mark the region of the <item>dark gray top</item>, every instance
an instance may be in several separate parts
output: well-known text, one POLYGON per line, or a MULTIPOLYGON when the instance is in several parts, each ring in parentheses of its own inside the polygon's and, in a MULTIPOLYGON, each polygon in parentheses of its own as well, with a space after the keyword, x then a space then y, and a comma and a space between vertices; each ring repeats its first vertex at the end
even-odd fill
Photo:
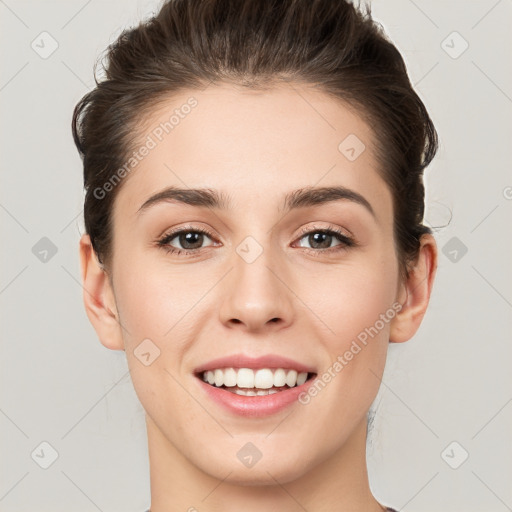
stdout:
MULTIPOLYGON (((387 507, 387 512, 397 512, 396 510, 390 507, 387 507)), ((151 512, 149 508, 148 510, 144 511, 147 512, 151 512)))

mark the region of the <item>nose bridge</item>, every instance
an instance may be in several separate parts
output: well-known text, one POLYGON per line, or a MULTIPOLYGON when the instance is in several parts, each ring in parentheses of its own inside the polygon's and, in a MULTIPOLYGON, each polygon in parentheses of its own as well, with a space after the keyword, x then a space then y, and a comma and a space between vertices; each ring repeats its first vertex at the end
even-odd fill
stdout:
POLYGON ((259 330, 267 324, 277 324, 286 325, 291 321, 293 309, 289 290, 281 281, 286 281, 286 276, 278 277, 283 272, 279 256, 271 246, 271 238, 263 233, 257 241, 256 236, 246 236, 235 248, 232 261, 234 268, 227 283, 223 301, 220 312, 222 322, 236 324, 243 323, 249 330, 259 330))

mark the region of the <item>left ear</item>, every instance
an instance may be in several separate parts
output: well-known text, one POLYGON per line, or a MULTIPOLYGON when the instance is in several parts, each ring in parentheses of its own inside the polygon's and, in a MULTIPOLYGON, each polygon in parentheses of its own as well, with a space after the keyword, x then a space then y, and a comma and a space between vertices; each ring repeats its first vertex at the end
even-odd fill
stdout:
POLYGON ((408 341, 417 331, 425 314, 429 301, 437 267, 437 245, 434 238, 431 234, 424 234, 420 240, 420 246, 418 256, 414 264, 409 271, 409 277, 400 287, 399 295, 397 299, 403 307, 392 320, 390 326, 390 337, 389 341, 397 343, 408 341))

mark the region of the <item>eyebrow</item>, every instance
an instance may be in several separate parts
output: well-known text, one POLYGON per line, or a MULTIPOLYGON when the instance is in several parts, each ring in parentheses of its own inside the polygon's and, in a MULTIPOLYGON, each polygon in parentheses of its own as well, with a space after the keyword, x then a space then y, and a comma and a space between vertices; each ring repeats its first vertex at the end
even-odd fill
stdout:
MULTIPOLYGON (((360 194, 343 186, 332 186, 330 187, 306 187, 287 193, 284 199, 284 211, 287 212, 296 209, 320 205, 340 200, 346 200, 359 204, 369 211, 373 217, 377 216, 368 200, 360 194)), ((139 209, 137 213, 140 214, 156 204, 164 202, 178 202, 192 206, 203 207, 225 210, 230 209, 231 202, 229 196, 216 190, 207 188, 189 188, 183 189, 174 186, 170 186, 148 198, 139 209)))

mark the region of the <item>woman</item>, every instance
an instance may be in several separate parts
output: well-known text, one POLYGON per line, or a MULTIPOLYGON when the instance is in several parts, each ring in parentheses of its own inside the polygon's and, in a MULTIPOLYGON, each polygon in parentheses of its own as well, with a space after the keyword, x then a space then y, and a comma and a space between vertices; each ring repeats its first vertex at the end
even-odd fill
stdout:
POLYGON ((151 511, 372 511, 388 510, 370 492, 365 455, 368 415, 384 370, 388 344, 407 341, 417 332, 427 307, 437 264, 436 242, 423 222, 424 202, 423 171, 437 152, 437 134, 424 105, 411 86, 402 57, 370 15, 343 0, 169 0, 154 17, 125 32, 109 47, 104 79, 75 106, 72 132, 84 163, 85 229, 80 245, 85 308, 102 344, 113 350, 125 350, 135 390, 146 412, 151 484, 151 511))

